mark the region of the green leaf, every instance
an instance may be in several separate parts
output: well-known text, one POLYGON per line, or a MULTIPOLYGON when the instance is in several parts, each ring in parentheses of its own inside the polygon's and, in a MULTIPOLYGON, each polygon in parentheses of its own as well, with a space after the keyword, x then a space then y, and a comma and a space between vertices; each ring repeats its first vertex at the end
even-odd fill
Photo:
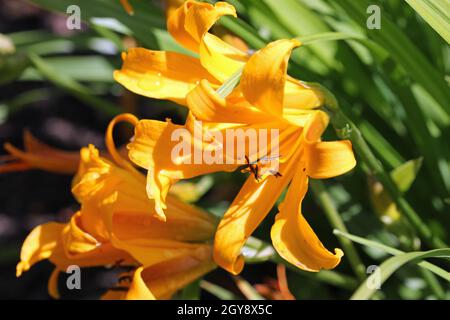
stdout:
MULTIPOLYGON (((64 74, 65 77, 69 77, 76 81, 89 82, 95 82, 114 83, 113 76, 114 68, 106 58, 101 56, 90 56, 87 55, 83 56, 72 56, 50 57, 45 57, 45 64, 58 74, 64 74)), ((45 78, 37 69, 27 69, 20 79, 25 81, 42 80, 45 78)))
POLYGON ((303 45, 307 45, 313 43, 323 41, 349 40, 359 40, 366 39, 357 34, 351 34, 340 32, 325 32, 323 33, 319 33, 303 36, 297 37, 298 40, 302 42, 303 45))
POLYGON ((44 59, 33 53, 29 53, 28 55, 33 65, 40 73, 43 77, 57 86, 80 100, 110 116, 117 115, 121 111, 116 105, 112 104, 107 101, 93 95, 90 89, 84 86, 63 72, 58 72, 58 70, 49 65, 44 59))
POLYGON ((445 39, 448 44, 450 44, 450 2, 445 0, 405 0, 431 27, 445 39))
POLYGON ((422 166, 423 158, 419 158, 417 159, 409 160, 393 170, 390 173, 393 180, 396 184, 400 192, 406 192, 410 187, 414 181, 416 177, 418 172, 422 166))
POLYGON ((6 84, 15 80, 19 77, 30 64, 28 57, 24 54, 20 52, 12 55, 0 55, 0 85, 6 84))
POLYGON ((217 95, 222 98, 226 98, 233 90, 239 83, 242 73, 243 69, 240 69, 234 73, 231 77, 216 90, 217 95))
MULTIPOLYGON (((427 251, 423 251, 405 253, 392 257, 388 259, 380 265, 378 269, 379 273, 376 272, 369 276, 367 280, 360 286, 352 296, 350 300, 367 300, 375 293, 377 289, 369 285, 369 283, 373 283, 377 278, 379 274, 380 277, 380 285, 384 283, 393 273, 406 264, 415 260, 423 259, 428 258, 441 257, 450 258, 450 248, 446 248, 444 249, 438 249, 427 251)), ((450 283, 450 275, 447 275, 447 279, 450 283)))
MULTIPOLYGON (((136 13, 132 16, 127 14, 121 5, 119 1, 101 0, 79 0, 75 3, 81 8, 81 19, 88 23, 92 23, 91 19, 106 18, 115 18, 123 25, 127 27, 138 40, 148 48, 157 48, 159 44, 156 32, 161 31, 165 29, 165 17, 160 8, 148 1, 133 1, 132 4, 136 13)), ((68 7, 75 2, 71 0, 30 0, 35 4, 52 11, 56 11, 65 14, 68 7)))
POLYGON ((209 191, 214 184, 214 179, 210 176, 202 176, 199 180, 195 182, 189 181, 180 181, 171 187, 170 193, 176 196, 185 202, 190 203, 194 203, 198 201, 203 195, 209 191))
POLYGON ((242 250, 242 253, 247 263, 258 263, 271 260, 275 256, 275 252, 274 248, 269 244, 259 239, 250 236, 242 250))
POLYGON ((201 287, 200 286, 200 280, 197 280, 184 287, 181 293, 181 299, 184 300, 199 300, 200 298, 201 287))
POLYGON ((342 0, 335 3, 345 10, 350 18, 354 19, 361 27, 365 29, 369 37, 382 46, 390 53, 397 63, 403 67, 403 71, 407 73, 413 80, 419 83, 435 98, 446 113, 450 114, 450 92, 444 79, 444 75, 435 68, 417 47, 394 22, 389 19, 386 14, 381 14, 381 30, 367 30, 366 23, 368 17, 366 10, 371 3, 366 0, 361 0, 357 1, 351 0, 342 0))
MULTIPOLYGON (((363 238, 335 229, 333 232, 335 235, 344 237, 349 239, 355 242, 371 248, 381 250, 387 253, 395 256, 404 254, 406 253, 395 248, 390 247, 380 243, 363 238)), ((425 261, 420 261, 417 265, 428 270, 448 281, 450 281, 450 273, 447 271, 429 262, 425 261)), ((450 249, 435 249, 438 250, 450 250, 450 249)))
POLYGON ((205 280, 201 280, 200 283, 200 287, 206 291, 212 294, 222 300, 237 300, 238 298, 235 294, 227 290, 222 287, 212 283, 205 280))

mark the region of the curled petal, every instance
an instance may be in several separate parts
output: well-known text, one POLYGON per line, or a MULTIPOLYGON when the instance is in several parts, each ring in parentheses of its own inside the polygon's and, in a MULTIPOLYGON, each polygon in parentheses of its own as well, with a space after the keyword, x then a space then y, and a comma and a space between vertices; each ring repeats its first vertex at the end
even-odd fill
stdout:
POLYGON ((319 271, 322 269, 332 269, 339 263, 343 253, 340 249, 336 249, 334 254, 327 250, 320 241, 301 213, 301 204, 307 190, 308 179, 306 175, 303 171, 299 171, 295 175, 288 189, 285 200, 279 207, 279 212, 276 217, 271 232, 271 236, 273 244, 278 253, 287 261, 301 269, 308 271, 319 271))
POLYGON ((356 160, 352 148, 352 143, 348 140, 341 140, 343 141, 320 142, 312 143, 306 145, 306 163, 307 175, 312 178, 319 179, 324 179, 338 176, 347 172, 354 168, 356 165, 356 160))
POLYGON ((289 170, 285 170, 287 166, 282 164, 279 171, 284 174, 280 177, 276 177, 272 176, 259 183, 251 175, 247 180, 241 189, 219 224, 216 234, 214 244, 214 259, 217 264, 228 271, 233 274, 239 274, 242 270, 244 266, 244 258, 241 254, 241 250, 247 240, 271 209, 282 192, 289 182, 292 176, 289 170))
POLYGON ((320 141, 321 137, 323 133, 327 127, 329 122, 329 117, 325 112, 321 111, 315 111, 310 114, 305 124, 303 131, 303 138, 306 143, 312 143, 320 141))
POLYGON ((147 286, 142 278, 142 271, 145 269, 142 267, 140 267, 135 271, 132 282, 127 293, 126 294, 124 298, 127 300, 156 300, 155 296, 152 293, 147 286))
POLYGON ((302 44, 296 40, 279 40, 269 44, 264 48, 255 53, 248 61, 243 72, 240 86, 243 93, 247 100, 252 104, 271 115, 281 115, 284 104, 284 100, 285 84, 287 76, 288 59, 291 53, 292 49, 302 44))
POLYGON ((171 14, 167 22, 167 28, 171 35, 182 45, 186 48, 194 52, 198 52, 200 43, 203 37, 219 18, 225 15, 231 15, 236 17, 236 12, 233 6, 225 2, 218 2, 214 5, 206 3, 189 0, 171 14))

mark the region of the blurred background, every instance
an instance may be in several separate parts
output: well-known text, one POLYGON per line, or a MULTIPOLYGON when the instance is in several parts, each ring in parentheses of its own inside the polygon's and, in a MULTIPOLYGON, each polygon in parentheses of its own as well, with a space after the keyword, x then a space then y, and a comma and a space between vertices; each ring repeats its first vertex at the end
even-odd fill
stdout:
MULTIPOLYGON (((224 17, 212 32, 240 38, 253 50, 274 39, 300 37, 306 44, 293 53, 289 73, 299 79, 321 83, 335 94, 343 110, 357 125, 372 150, 396 182, 406 198, 432 233, 448 243, 450 222, 450 147, 450 94, 449 87, 450 54, 448 43, 404 0, 349 1, 303 0, 229 0, 237 8, 239 20, 224 17), (381 7, 381 29, 369 30, 367 25, 369 3, 381 7), (314 35, 335 32, 336 41, 315 41, 314 35)), ((187 110, 173 103, 141 97, 127 91, 112 79, 112 71, 121 67, 120 52, 136 45, 152 49, 185 52, 168 34, 165 27, 166 10, 174 1, 130 0, 136 14, 130 16, 117 0, 31 0, 0 0, 0 144, 9 142, 22 149, 25 130, 44 143, 68 151, 77 151, 88 143, 104 149, 103 135, 109 120, 117 113, 132 112, 140 118, 169 119, 182 124, 187 110), (68 30, 66 10, 73 3, 81 8, 82 29, 68 30)), ((19 279, 15 278, 15 266, 19 259, 20 247, 27 234, 34 226, 49 221, 66 221, 79 208, 70 191, 71 176, 35 170, 2 173, 1 167, 7 163, 7 151, 1 150, 0 158, 0 299, 49 299, 46 286, 52 267, 48 261, 39 263, 19 279)), ((325 181, 327 193, 350 233, 405 251, 432 249, 425 244, 407 218, 403 216, 364 163, 360 162, 357 168, 345 176, 325 181)), ((241 278, 233 278, 222 270, 216 270, 181 297, 212 299, 223 298, 252 298, 255 294, 270 299, 286 299, 280 291, 278 263, 267 262, 246 266, 241 278), (248 283, 253 289, 245 290, 248 283)), ((308 273, 288 268, 287 277, 291 294, 298 299, 347 299, 362 281, 346 257, 333 272, 308 273)), ((412 263, 400 269, 382 286, 378 299, 450 299, 449 283, 425 273, 412 263)), ((194 180, 194 188, 189 191, 189 200, 219 216, 224 212, 246 177, 238 171, 232 174, 218 174, 194 180)), ((303 212, 317 234, 327 248, 341 247, 340 239, 333 235, 333 227, 323 209, 323 200, 310 192, 303 204, 303 212)), ((63 292, 63 298, 95 298, 114 284, 116 271, 95 268, 83 270, 82 291, 63 292)), ((390 256, 384 251, 354 243, 358 258, 364 266, 378 265, 390 256)), ((270 244, 270 229, 276 212, 274 209, 253 236, 270 244)), ((117 133, 117 140, 125 143, 133 133, 125 127, 117 133)), ((331 127, 323 140, 337 139, 331 127)), ((432 261, 448 271, 448 262, 432 261)), ((448 11, 443 19, 449 24, 448 11)))

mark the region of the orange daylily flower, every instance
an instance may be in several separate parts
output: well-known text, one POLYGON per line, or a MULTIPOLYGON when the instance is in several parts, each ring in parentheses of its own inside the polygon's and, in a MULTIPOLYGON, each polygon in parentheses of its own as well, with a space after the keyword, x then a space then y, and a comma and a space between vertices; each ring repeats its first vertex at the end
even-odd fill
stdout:
MULTIPOLYGON (((178 126, 171 123, 148 120, 140 121, 136 127, 134 140, 128 146, 130 159, 136 164, 149 170, 147 178, 149 195, 154 197, 157 212, 161 215, 166 207, 165 198, 171 185, 178 180, 217 171, 232 171, 240 165, 238 161, 231 164, 185 164, 182 157, 174 157, 172 153, 177 144, 171 138, 173 131, 183 127, 193 133, 195 125, 194 119, 202 121, 205 133, 215 137, 217 133, 229 128, 279 129, 279 146, 280 164, 277 177, 269 170, 258 179, 249 177, 219 224, 214 243, 214 258, 219 265, 234 274, 240 273, 244 265, 244 258, 239 254, 248 238, 271 209, 285 188, 290 185, 271 232, 274 247, 283 258, 302 269, 310 271, 335 268, 343 254, 338 248, 333 254, 323 246, 301 213, 301 204, 307 190, 309 177, 321 179, 333 177, 351 170, 356 164, 350 141, 321 142, 320 138, 328 123, 328 116, 316 108, 324 102, 320 94, 287 75, 287 65, 291 50, 300 44, 295 40, 280 40, 271 43, 250 57, 244 68, 239 86, 226 99, 218 96, 209 80, 202 80, 198 86, 188 94, 186 99, 190 112, 185 126, 178 126)), ((210 143, 193 144, 191 148, 195 154, 197 147, 203 151, 214 148, 210 143)), ((256 154, 247 153, 248 158, 255 159, 267 155, 270 145, 256 154)), ((217 145, 216 152, 223 152, 223 159, 231 156, 220 148, 227 143, 217 145)))
POLYGON ((203 79, 207 79, 214 88, 218 87, 234 73, 243 67, 249 56, 248 51, 243 51, 237 48, 247 49, 247 47, 233 38, 228 37, 228 42, 233 43, 235 47, 212 34, 208 31, 220 17, 227 15, 236 16, 235 8, 226 2, 218 2, 214 5, 202 2, 187 0, 168 17, 167 24, 168 31, 178 43, 199 56, 199 58, 174 52, 157 51, 140 48, 133 48, 122 54, 123 62, 122 69, 114 72, 114 79, 130 90, 141 95, 154 98, 171 100, 182 105, 186 105, 186 95, 203 79))
MULTIPOLYGON (((126 290, 121 292, 121 298, 143 299, 150 298, 169 298, 173 293, 198 277, 213 269, 211 240, 216 226, 215 218, 195 207, 184 203, 172 196, 168 196, 168 208, 165 223, 156 216, 153 200, 149 199, 145 192, 145 177, 133 168, 126 160, 122 159, 112 145, 112 128, 117 120, 128 116, 120 116, 112 121, 107 133, 107 143, 114 163, 100 156, 98 150, 91 146, 82 149, 79 169, 73 181, 72 192, 81 205, 80 210, 74 214, 69 223, 49 223, 38 226, 29 234, 22 247, 21 260, 17 266, 17 277, 27 270, 34 264, 43 259, 48 259, 55 264, 55 271, 49 279, 49 292, 54 296, 58 296, 56 288, 58 273, 65 270, 70 265, 77 265, 81 267, 100 266, 130 266, 134 268, 133 281, 126 284, 126 290), (175 276, 170 278, 165 272, 171 268, 175 276)), ((104 298, 113 298, 110 293, 104 298)))

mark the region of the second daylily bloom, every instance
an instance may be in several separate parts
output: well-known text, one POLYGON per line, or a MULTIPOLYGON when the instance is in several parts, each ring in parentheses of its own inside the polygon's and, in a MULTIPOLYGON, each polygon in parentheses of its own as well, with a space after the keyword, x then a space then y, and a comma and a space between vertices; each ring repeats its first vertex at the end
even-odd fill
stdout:
MULTIPOLYGON (((37 262, 46 258, 56 265, 49 282, 49 291, 53 296, 57 296, 57 275, 71 265, 77 265, 81 267, 100 266, 125 266, 135 268, 130 274, 132 281, 120 281, 120 290, 113 288, 104 298, 126 298, 135 299, 158 298, 168 298, 176 291, 202 275, 213 269, 211 240, 216 226, 216 219, 195 207, 184 203, 172 196, 168 200, 167 221, 161 221, 155 213, 153 201, 145 194, 145 178, 124 160, 119 158, 117 151, 111 148, 112 142, 110 137, 107 143, 110 147, 111 155, 117 161, 113 162, 99 156, 99 151, 92 146, 82 149, 79 169, 73 181, 73 194, 81 204, 80 211, 73 215, 69 223, 49 223, 38 226, 32 231, 23 244, 21 255, 21 260, 17 266, 17 275, 19 276, 37 262), (168 276, 169 269, 173 276, 168 276)), ((114 120, 108 131, 110 136, 114 120)))

